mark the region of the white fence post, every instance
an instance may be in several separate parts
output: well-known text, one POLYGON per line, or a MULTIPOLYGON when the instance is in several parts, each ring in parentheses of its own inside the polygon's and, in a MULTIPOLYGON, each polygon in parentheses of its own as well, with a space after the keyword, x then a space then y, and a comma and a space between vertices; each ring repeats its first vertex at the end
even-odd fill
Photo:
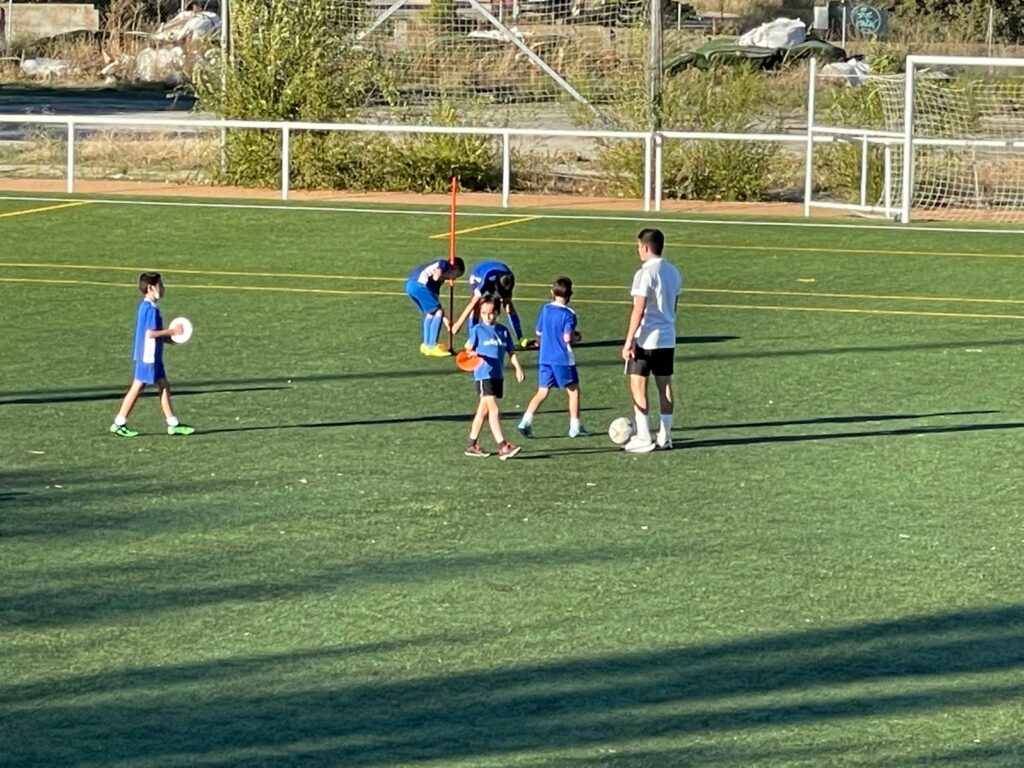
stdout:
POLYGON ((75 124, 73 120, 68 120, 67 125, 67 140, 66 167, 66 190, 68 194, 74 193, 75 155, 75 124))
POLYGON ((281 146, 282 150, 281 159, 281 200, 287 200, 289 191, 290 181, 290 132, 289 128, 286 124, 282 129, 282 137, 281 146))
POLYGON ((511 180, 511 172, 510 135, 508 131, 502 131, 502 208, 509 208, 511 180))
POLYGON ((809 219, 811 211, 811 202, 813 195, 813 157, 814 135, 814 121, 816 94, 817 60, 812 57, 809 62, 808 72, 809 80, 807 102, 807 136, 805 152, 805 162, 804 217, 809 219))
POLYGON ((649 133, 644 135, 644 160, 643 183, 643 208, 645 212, 650 212, 651 208, 651 183, 653 159, 652 154, 652 134, 649 133))

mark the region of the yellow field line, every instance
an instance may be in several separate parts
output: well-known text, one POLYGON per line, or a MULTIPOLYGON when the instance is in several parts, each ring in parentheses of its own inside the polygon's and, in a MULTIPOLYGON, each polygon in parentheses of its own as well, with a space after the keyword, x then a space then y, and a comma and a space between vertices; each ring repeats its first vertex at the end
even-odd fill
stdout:
MULTIPOLYGON (((948 303, 970 303, 1004 305, 1024 305, 1024 299, 1007 299, 942 296, 938 297, 909 295, 844 293, 747 289, 685 288, 685 293, 702 293, 732 295, 798 297, 948 303)), ((363 282, 405 282, 402 277, 266 272, 182 269, 163 269, 162 273, 214 276, 347 280, 363 282)), ((0 262, 0 268, 26 268, 140 272, 146 270, 140 267, 18 262, 0 262)), ((626 291, 625 285, 576 285, 577 290, 607 290, 626 291)), ((520 283, 520 287, 549 288, 548 284, 520 283)), ((586 299, 576 298, 576 303, 587 303, 586 299)), ((613 303, 630 303, 626 301, 613 303)))
MULTIPOLYGON (((540 216, 528 216, 515 219, 497 222, 455 231, 456 236, 501 227, 522 223, 538 219, 540 216)), ((450 237, 450 231, 428 236, 428 239, 443 239, 450 237)))
POLYGON ((4 213, 0 214, 0 218, 5 218, 38 213, 55 210, 86 205, 93 201, 76 201, 67 203, 4 213))
POLYGON ((686 307, 721 309, 738 309, 780 311, 832 313, 860 314, 890 316, 907 316, 976 319, 1024 320, 1024 315, 969 313, 955 313, 924 311, 896 310, 880 310, 849 308, 804 307, 788 306, 688 303, 686 307))
MULTIPOLYGON (((939 317, 944 318, 1006 320, 1024 320, 1024 315, 893 310, 882 310, 851 308, 807 307, 733 304, 716 304, 687 302, 684 308, 758 310, 821 313, 859 314, 883 316, 939 317)), ((405 292, 328 289, 272 286, 243 286, 196 284, 175 284, 176 289, 189 289, 254 292, 275 292, 309 294, 387 297, 403 297, 405 292)), ((0 283, 21 283, 100 286, 124 288, 124 283, 80 280, 29 278, 0 278, 0 283)), ((583 299, 575 302, 583 304, 628 305, 627 301, 619 300, 583 299)), ((526 299, 524 303, 543 303, 548 299, 526 299)))
MULTIPOLYGON (((202 270, 190 269, 160 269, 161 274, 176 274, 249 277, 325 279, 377 282, 405 282, 405 277, 340 275, 329 275, 325 274, 237 271, 202 270)), ((0 268, 28 268, 109 271, 122 271, 136 273, 146 271, 146 268, 138 267, 74 264, 0 262, 0 268)))
MULTIPOLYGON (((732 244, 701 244, 675 241, 672 246, 677 252, 685 249, 772 252, 823 253, 893 256, 928 256, 997 259, 1024 259, 1024 254, 975 253, 930 251, 905 251, 843 248, 830 245, 818 247, 798 247, 785 245, 773 246, 740 245, 732 244)), ((539 243, 555 246, 562 244, 629 247, 635 242, 578 239, 521 238, 503 237, 470 237, 471 241, 522 243, 539 243)))

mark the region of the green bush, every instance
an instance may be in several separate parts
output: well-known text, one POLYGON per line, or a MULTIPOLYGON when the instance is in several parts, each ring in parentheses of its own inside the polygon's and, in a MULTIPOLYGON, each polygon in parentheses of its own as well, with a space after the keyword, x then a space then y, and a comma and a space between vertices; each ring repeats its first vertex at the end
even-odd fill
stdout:
MULTIPOLYGON (((386 62, 371 50, 356 46, 347 32, 356 26, 360 9, 352 4, 341 6, 347 19, 340 20, 335 0, 304 0, 296 3, 237 0, 233 5, 233 44, 230 57, 196 73, 195 86, 200 108, 234 119, 319 122, 356 121, 368 103, 397 103, 397 90, 386 62)), ((495 143, 485 137, 416 135, 395 138, 354 133, 295 131, 291 142, 290 171, 292 185, 298 188, 362 189, 440 191, 447 189, 452 175, 460 177, 464 189, 492 190, 501 182, 495 143)), ((278 131, 233 130, 227 133, 223 181, 246 186, 275 186, 280 183, 281 145, 278 131)), ((445 102, 431 116, 435 125, 455 125, 459 113, 445 102)))
MULTIPOLYGON (((660 104, 660 122, 665 129, 711 132, 771 132, 779 127, 777 118, 765 115, 764 106, 770 99, 771 78, 751 68, 740 66, 722 66, 706 71, 686 70, 663 81, 660 104)), ((663 154, 664 197, 668 199, 756 200, 777 183, 776 173, 781 147, 775 143, 671 140, 666 143, 663 154)), ((597 154, 596 165, 609 180, 609 192, 625 196, 642 195, 643 147, 639 142, 605 142, 597 154)), ((626 85, 617 118, 624 128, 638 131, 650 126, 651 117, 646 91, 626 85)))

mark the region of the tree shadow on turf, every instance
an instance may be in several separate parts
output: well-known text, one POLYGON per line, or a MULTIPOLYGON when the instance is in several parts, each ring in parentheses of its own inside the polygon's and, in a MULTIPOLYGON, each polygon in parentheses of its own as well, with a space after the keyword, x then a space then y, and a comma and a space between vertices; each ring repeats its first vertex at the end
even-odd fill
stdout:
MULTIPOLYGON (((0 400, 0 406, 7 405, 20 405, 53 404, 104 401, 120 401, 128 390, 124 388, 119 391, 99 391, 91 393, 69 394, 48 394, 32 395, 9 399, 0 400)), ((172 394, 174 398, 211 394, 256 392, 285 390, 294 388, 285 385, 271 386, 225 387, 207 389, 185 388, 177 388, 172 385, 172 394)), ((141 398, 158 397, 158 392, 155 386, 150 385, 142 393, 141 398)))
MULTIPOLYGON (((198 431, 195 436, 243 432, 289 429, 311 429, 390 425, 419 423, 448 422, 462 423, 467 425, 472 421, 473 413, 468 412, 453 414, 434 414, 410 416, 383 417, 334 421, 288 424, 275 424, 205 429, 198 431)), ((502 422, 510 422, 522 417, 522 411, 504 411, 502 415, 502 422)), ((580 410, 586 412, 605 411, 610 409, 603 407, 585 407, 580 410)))
POLYGON ((685 426, 688 431, 756 428, 824 424, 865 423, 900 420, 909 420, 956 416, 985 415, 999 413, 999 410, 981 410, 948 411, 914 414, 873 414, 838 416, 829 416, 804 419, 738 423, 726 424, 685 426))
POLYGON ((495 642, 486 627, 468 632, 353 644, 327 644, 285 652, 251 653, 84 673, 65 672, 54 679, 6 684, 0 690, 8 728, 20 737, 5 745, 5 765, 15 768, 39 765, 83 766, 106 762, 115 748, 119 763, 265 768, 294 764, 356 768, 425 763, 520 763, 533 753, 533 764, 566 764, 638 766, 698 765, 734 768, 755 764, 861 764, 868 755, 876 765, 1018 765, 1021 747, 1012 723, 994 723, 990 743, 972 746, 913 743, 934 730, 919 724, 973 710, 1015 707, 1024 694, 1019 672, 1024 668, 1024 606, 1013 604, 853 622, 818 628, 757 632, 702 643, 669 633, 657 647, 605 652, 548 654, 539 660, 498 659, 433 673, 429 666, 383 665, 378 658, 405 652, 433 661, 473 643, 495 642), (374 663, 378 680, 358 671, 362 657, 374 663), (879 730, 905 720, 907 728, 882 738, 879 730))
MULTIPOLYGON (((700 336, 676 336, 676 345, 689 345, 715 343, 720 343, 730 341, 737 340, 741 337, 730 335, 704 335, 700 336)), ((595 341, 584 341, 572 344, 574 349, 589 348, 601 348, 610 347, 618 349, 622 347, 624 343, 624 339, 610 339, 595 341)))

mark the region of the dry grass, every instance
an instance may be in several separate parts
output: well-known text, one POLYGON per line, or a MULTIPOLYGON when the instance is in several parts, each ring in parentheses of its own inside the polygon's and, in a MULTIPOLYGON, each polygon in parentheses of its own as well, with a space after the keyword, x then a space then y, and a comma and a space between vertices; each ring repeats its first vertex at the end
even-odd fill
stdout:
MULTIPOLYGON (((202 184, 211 183, 219 163, 220 150, 219 139, 213 135, 123 132, 119 131, 104 131, 91 134, 76 141, 75 150, 76 176, 89 179, 108 178, 202 184)), ((4 176, 25 177, 54 177, 63 175, 66 158, 66 141, 54 132, 39 132, 20 141, 10 141, 0 144, 0 171, 4 176)))

